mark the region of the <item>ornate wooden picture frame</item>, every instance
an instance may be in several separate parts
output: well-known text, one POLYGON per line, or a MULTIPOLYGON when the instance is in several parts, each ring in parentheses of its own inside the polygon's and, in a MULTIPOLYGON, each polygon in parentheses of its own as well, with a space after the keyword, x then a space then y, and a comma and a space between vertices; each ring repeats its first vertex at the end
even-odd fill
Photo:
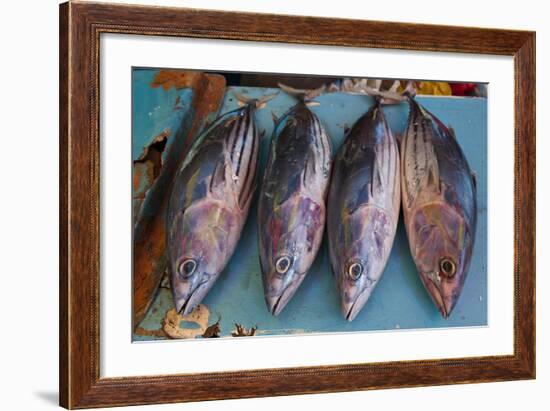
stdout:
POLYGON ((304 17, 210 11, 190 9, 70 2, 60 5, 60 405, 69 408, 83 408, 314 393, 527 379, 535 378, 535 32, 304 17), (452 359, 424 360, 204 373, 113 378, 100 378, 99 275, 100 218, 99 105, 99 61, 102 33, 203 38, 410 50, 513 56, 515 73, 514 260, 514 354, 452 359))

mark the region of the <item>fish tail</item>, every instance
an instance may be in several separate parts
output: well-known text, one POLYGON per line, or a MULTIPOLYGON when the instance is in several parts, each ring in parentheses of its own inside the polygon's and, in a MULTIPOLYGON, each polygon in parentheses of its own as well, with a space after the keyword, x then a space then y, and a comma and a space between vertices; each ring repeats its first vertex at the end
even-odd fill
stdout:
POLYGON ((368 95, 374 98, 378 101, 380 105, 389 105, 398 104, 404 101, 408 101, 412 99, 416 96, 416 91, 414 87, 414 82, 408 81, 404 91, 400 93, 394 90, 395 87, 387 91, 383 91, 367 86, 364 87, 363 92, 368 95))
POLYGON ((402 91, 401 95, 406 97, 408 100, 413 99, 416 97, 417 92, 415 87, 414 86, 414 82, 412 81, 408 81, 403 92, 402 91))
POLYGON ((293 97, 299 101, 305 104, 315 104, 317 103, 313 100, 325 91, 326 87, 325 85, 315 89, 297 89, 286 85, 281 83, 278 83, 279 88, 284 92, 289 95, 293 97))
POLYGON ((261 109, 266 106, 268 101, 272 99, 278 95, 278 93, 275 93, 268 95, 263 96, 256 98, 247 97, 234 91, 232 93, 237 100, 238 104, 242 107, 244 106, 248 106, 255 109, 261 109))

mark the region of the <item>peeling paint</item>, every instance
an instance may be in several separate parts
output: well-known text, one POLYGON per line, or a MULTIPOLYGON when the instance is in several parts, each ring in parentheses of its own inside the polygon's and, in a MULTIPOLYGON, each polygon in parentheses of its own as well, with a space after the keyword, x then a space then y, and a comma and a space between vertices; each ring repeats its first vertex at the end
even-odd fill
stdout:
POLYGON ((135 334, 139 336, 163 337, 166 338, 166 334, 163 329, 148 330, 142 327, 138 326, 135 330, 135 334))
POLYGON ((145 199, 149 190, 153 185, 160 174, 162 167, 162 155, 167 144, 168 138, 171 133, 171 129, 166 129, 154 137, 148 145, 144 147, 143 151, 139 158, 133 162, 133 174, 132 179, 133 188, 132 192, 133 194, 132 198, 134 223, 137 221, 145 199))
MULTIPOLYGON (((135 205, 136 217, 134 226, 133 249, 133 327, 137 326, 142 322, 158 293, 166 266, 165 243, 165 212, 174 175, 185 156, 193 138, 198 135, 209 119, 216 116, 223 99, 225 90, 225 80, 223 76, 177 70, 161 70, 148 78, 147 84, 154 88, 162 87, 164 91, 147 88, 148 92, 141 90, 140 98, 133 99, 133 111, 138 104, 146 104, 142 97, 151 97, 155 107, 160 107, 159 103, 171 104, 172 113, 162 120, 142 114, 157 110, 152 107, 147 111, 141 110, 142 115, 136 119, 134 131, 139 129, 139 124, 170 124, 170 127, 163 126, 160 130, 170 128, 170 133, 161 161, 159 174, 145 194, 141 204, 135 205), (184 95, 189 95, 189 101, 182 102, 183 97, 174 94, 173 88, 186 88, 184 95)), ((132 75, 143 72, 141 71, 134 71, 132 75)), ((158 169, 153 166, 153 172, 158 169)))
POLYGON ((184 316, 179 314, 174 308, 167 311, 164 319, 163 320, 163 330, 170 338, 177 339, 192 339, 202 335, 206 332, 210 313, 208 307, 202 304, 199 304, 196 309, 189 314, 184 316), (185 328, 181 327, 182 322, 187 322, 197 324, 198 328, 185 328))
POLYGON ((162 87, 166 91, 173 87, 177 89, 192 87, 195 83, 204 73, 200 72, 189 71, 175 70, 160 70, 156 75, 151 84, 151 87, 155 88, 162 87))

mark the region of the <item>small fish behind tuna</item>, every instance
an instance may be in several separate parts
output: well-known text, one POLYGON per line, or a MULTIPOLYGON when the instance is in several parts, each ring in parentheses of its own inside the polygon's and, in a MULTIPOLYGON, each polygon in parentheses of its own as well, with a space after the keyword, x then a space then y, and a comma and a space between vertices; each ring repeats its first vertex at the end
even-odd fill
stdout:
POLYGON ((344 141, 335 158, 328 200, 328 217, 327 222, 330 258, 334 275, 337 279, 343 316, 350 322, 355 318, 367 301, 381 277, 392 249, 399 215, 400 199, 400 168, 398 146, 382 111, 378 97, 376 104, 356 122, 346 135, 344 141))
POLYGON ((276 122, 267 165, 260 193, 258 220, 260 260, 266 303, 269 310, 273 315, 278 315, 294 294, 304 279, 315 258, 320 246, 324 230, 326 210, 325 202, 331 167, 331 147, 329 139, 321 123, 315 114, 309 109, 304 101, 309 96, 305 93, 280 85, 283 90, 298 97, 299 102, 276 122))
POLYGON ((442 122, 409 96, 410 115, 401 147, 402 183, 402 198, 405 223, 411 253, 423 284, 444 318, 448 317, 455 306, 464 284, 471 259, 475 236, 477 215, 475 178, 452 130, 447 128, 442 122))
POLYGON ((168 209, 167 228, 167 249, 173 296, 177 311, 183 315, 189 314, 203 299, 223 270, 235 249, 247 216, 256 185, 260 139, 255 124, 254 113, 257 106, 264 102, 253 100, 238 109, 222 115, 206 130, 197 139, 191 148, 175 178, 168 209))

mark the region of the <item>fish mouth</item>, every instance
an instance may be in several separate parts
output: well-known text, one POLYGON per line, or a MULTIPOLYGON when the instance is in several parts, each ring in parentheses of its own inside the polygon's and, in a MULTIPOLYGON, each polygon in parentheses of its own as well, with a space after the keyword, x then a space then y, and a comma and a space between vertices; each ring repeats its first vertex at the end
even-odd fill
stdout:
POLYGON ((280 295, 274 298, 270 297, 266 297, 266 301, 268 308, 269 312, 274 316, 278 316, 283 309, 290 300, 294 292, 290 287, 286 287, 280 295))
POLYGON ((188 298, 182 299, 174 298, 175 302, 176 310, 179 315, 185 316, 191 313, 196 307, 200 302, 200 298, 196 298, 199 294, 198 292, 201 288, 204 283, 200 283, 187 297, 188 298))
POLYGON ((342 302, 341 309, 343 315, 346 320, 350 322, 354 320, 358 314, 362 309, 366 303, 371 293, 371 289, 367 288, 360 293, 353 301, 354 302, 348 303, 342 302))
POLYGON ((179 302, 176 303, 176 309, 179 315, 185 316, 186 315, 193 311, 194 307, 193 308, 189 302, 190 302, 190 298, 187 298, 178 308, 179 302))
POLYGON ((438 307, 440 312, 444 319, 447 319, 449 317, 450 313, 447 309, 444 304, 443 305, 438 307))
POLYGON ((446 301, 441 290, 439 285, 430 277, 426 276, 429 280, 426 282, 428 291, 431 298, 434 303, 444 319, 448 319, 452 310, 452 307, 447 307, 446 301))
POLYGON ((349 308, 348 310, 347 308, 347 312, 343 312, 345 319, 350 322, 354 319, 360 310, 356 309, 356 301, 354 301, 349 308))

